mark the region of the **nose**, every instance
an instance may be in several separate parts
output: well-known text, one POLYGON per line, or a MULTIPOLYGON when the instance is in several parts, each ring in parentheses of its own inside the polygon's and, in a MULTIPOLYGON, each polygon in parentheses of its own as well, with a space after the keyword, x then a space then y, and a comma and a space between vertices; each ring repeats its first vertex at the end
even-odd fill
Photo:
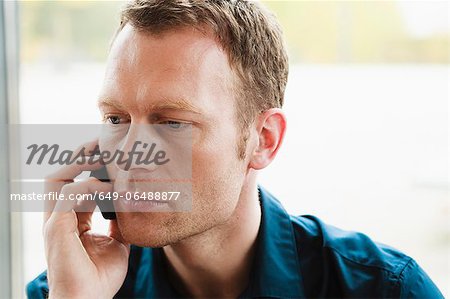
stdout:
POLYGON ((121 146, 119 146, 119 152, 123 159, 117 159, 116 164, 118 168, 124 171, 129 171, 133 169, 139 169, 153 172, 166 160, 165 151, 161 149, 161 145, 158 141, 157 134, 154 134, 153 129, 151 125, 132 124, 122 142, 121 146))

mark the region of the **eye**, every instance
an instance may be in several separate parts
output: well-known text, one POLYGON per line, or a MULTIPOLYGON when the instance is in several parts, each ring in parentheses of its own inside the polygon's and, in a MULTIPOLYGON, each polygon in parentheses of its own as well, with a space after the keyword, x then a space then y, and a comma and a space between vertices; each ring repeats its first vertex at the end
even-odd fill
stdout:
POLYGON ((167 121, 160 122, 160 124, 164 125, 168 128, 174 130, 180 130, 185 128, 190 125, 189 124, 189 123, 180 122, 178 121, 169 120, 167 121))
POLYGON ((108 118, 107 116, 107 120, 112 124, 120 124, 120 117, 118 116, 109 116, 108 118))
POLYGON ((105 120, 109 123, 113 125, 118 125, 122 123, 122 124, 126 122, 127 120, 118 115, 108 115, 110 116, 105 116, 105 120))

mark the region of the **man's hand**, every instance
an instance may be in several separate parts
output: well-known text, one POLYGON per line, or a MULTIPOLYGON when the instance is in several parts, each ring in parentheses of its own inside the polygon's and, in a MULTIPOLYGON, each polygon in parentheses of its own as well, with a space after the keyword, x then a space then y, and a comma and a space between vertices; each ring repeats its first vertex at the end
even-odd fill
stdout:
MULTIPOLYGON (((129 251, 129 245, 123 240, 115 220, 111 221, 108 235, 102 235, 91 233, 91 217, 96 206, 95 201, 85 200, 79 205, 76 200, 63 200, 54 204, 47 202, 43 228, 46 257, 48 269, 49 298, 112 298, 117 292, 123 283, 127 272, 129 251), (83 212, 77 212, 81 207, 83 212)), ((112 191, 112 185, 92 177, 84 181, 76 182, 72 180, 84 171, 91 171, 102 167, 101 163, 79 165, 75 163, 61 169, 46 179, 45 192, 59 192, 66 197, 70 194, 83 194, 94 193, 96 189, 100 192, 112 191)), ((96 141, 84 145, 87 152, 93 149, 97 143, 96 141)))

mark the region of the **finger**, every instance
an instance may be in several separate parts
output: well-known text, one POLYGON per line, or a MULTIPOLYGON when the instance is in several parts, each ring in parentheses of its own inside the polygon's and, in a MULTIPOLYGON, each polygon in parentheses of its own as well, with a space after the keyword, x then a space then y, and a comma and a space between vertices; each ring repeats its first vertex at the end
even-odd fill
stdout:
POLYGON ((87 231, 91 230, 92 226, 92 221, 91 223, 92 215, 96 207, 96 205, 95 200, 82 200, 84 201, 79 201, 75 208, 75 210, 78 222, 78 232, 80 236, 87 231))
MULTIPOLYGON (((64 167, 63 167, 54 173, 46 177, 45 181, 45 185, 44 192, 48 194, 51 192, 59 192, 64 185, 73 182, 73 179, 84 171, 91 171, 99 169, 104 165, 99 161, 92 164, 86 159, 82 160, 81 156, 76 162, 64 167)), ((98 140, 95 140, 84 144, 77 149, 74 153, 76 155, 82 152, 85 154, 93 153, 92 152, 98 144, 98 140)), ((48 220, 57 202, 50 200, 44 202, 44 223, 48 220)))
MULTIPOLYGON (((74 210, 77 206, 78 200, 80 197, 82 201, 90 199, 87 195, 91 196, 95 191, 104 193, 112 191, 112 185, 108 183, 104 183, 93 177, 91 177, 86 180, 64 185, 61 190, 62 200, 58 200, 55 207, 48 220, 49 221, 57 222, 60 225, 67 226, 67 232, 76 232, 79 234, 78 228, 80 224, 83 230, 90 227, 90 219, 93 213, 88 210, 84 217, 81 217, 82 223, 78 223, 78 218, 74 210)), ((92 201, 94 205, 88 204, 84 207, 90 207, 92 210, 95 209, 95 202, 92 201)))
MULTIPOLYGON (((81 153, 84 153, 75 162, 67 166, 62 167, 55 172, 45 177, 44 193, 55 192, 59 192, 64 185, 73 182, 73 179, 84 171, 96 170, 102 167, 101 163, 91 163, 87 160, 83 161, 81 157, 90 156, 98 144, 98 138, 89 142, 87 142, 81 145, 73 152, 73 157, 77 156, 81 153)), ((52 201, 46 201, 45 203, 46 205, 45 212, 51 212, 56 204, 56 202, 52 201)), ((48 219, 49 215, 44 215, 44 220, 48 219)))
MULTIPOLYGON (((84 144, 78 149, 74 152, 74 157, 81 153, 84 153, 78 157, 77 161, 59 169, 47 178, 51 181, 59 182, 64 181, 71 180, 80 174, 81 171, 99 169, 92 165, 102 164, 100 163, 92 163, 89 158, 93 156, 87 154, 91 153, 98 144, 95 142, 91 142, 84 144), (92 166, 92 169, 86 169, 90 167, 88 166, 92 166)), ((99 159, 94 159, 93 161, 99 162, 99 159)))
MULTIPOLYGON (((73 183, 73 179, 69 180, 59 180, 48 178, 46 180, 44 191, 45 194, 50 194, 51 192, 55 193, 59 193, 58 196, 61 196, 62 192, 61 191, 63 187, 69 184, 73 183)), ((56 206, 58 200, 45 200, 44 203, 44 224, 48 220, 56 206)), ((86 162, 87 163, 78 166, 78 175, 85 171, 91 171, 99 169, 103 166, 100 162, 90 165, 86 162)))
POLYGON ((94 177, 91 177, 87 180, 90 181, 90 190, 89 197, 86 197, 86 200, 77 201, 79 202, 75 207, 75 212, 77 213, 78 225, 78 230, 80 235, 87 231, 89 231, 92 227, 92 215, 96 208, 97 204, 95 200, 93 190, 94 188, 98 195, 101 191, 102 193, 112 192, 113 188, 112 184, 108 183, 105 183, 94 177))

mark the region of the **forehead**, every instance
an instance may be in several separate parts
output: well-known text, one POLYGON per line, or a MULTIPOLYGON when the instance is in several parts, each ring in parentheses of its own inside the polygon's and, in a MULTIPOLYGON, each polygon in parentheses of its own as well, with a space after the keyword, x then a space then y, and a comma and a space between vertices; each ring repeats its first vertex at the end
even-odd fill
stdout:
POLYGON ((233 74, 228 62, 227 54, 222 50, 212 35, 201 32, 193 28, 182 28, 171 30, 157 35, 139 31, 127 24, 117 36, 111 49, 107 64, 104 88, 101 94, 105 96, 120 97, 120 100, 148 101, 153 98, 166 97, 181 97, 195 100, 199 106, 214 99, 224 102, 230 95, 233 74))

